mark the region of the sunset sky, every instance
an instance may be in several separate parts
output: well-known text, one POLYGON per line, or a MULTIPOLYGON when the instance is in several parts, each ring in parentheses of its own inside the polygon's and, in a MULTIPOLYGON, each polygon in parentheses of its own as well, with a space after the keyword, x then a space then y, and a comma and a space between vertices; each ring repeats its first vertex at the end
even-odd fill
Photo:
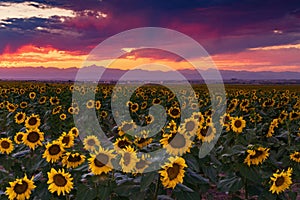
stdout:
MULTIPOLYGON (((142 27, 160 27, 172 29, 188 35, 202 45, 208 52, 218 68, 224 70, 273 71, 295 71, 300 72, 300 0, 294 0, 210 0, 152 0, 148 1, 136 0, 34 0, 30 1, 14 0, 1 0, 0 5, 0 67, 56 67, 60 68, 81 67, 83 62, 91 50, 101 42, 109 37, 126 30, 142 27)), ((155 51, 150 50, 137 52, 132 51, 131 47, 124 46, 121 50, 126 54, 113 66, 125 69, 128 62, 134 61, 140 63, 155 60, 162 63, 176 66, 181 69, 189 66, 172 54, 159 54, 155 51)), ((110 48, 116 48, 113 44, 110 48)))

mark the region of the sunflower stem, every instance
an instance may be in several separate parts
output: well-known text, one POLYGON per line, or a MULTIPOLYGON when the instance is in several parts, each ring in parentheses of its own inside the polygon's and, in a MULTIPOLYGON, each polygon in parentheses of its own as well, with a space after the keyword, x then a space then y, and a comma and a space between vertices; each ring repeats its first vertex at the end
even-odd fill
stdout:
POLYGON ((158 195, 159 183, 159 178, 157 178, 155 189, 154 193, 153 200, 156 200, 158 195))

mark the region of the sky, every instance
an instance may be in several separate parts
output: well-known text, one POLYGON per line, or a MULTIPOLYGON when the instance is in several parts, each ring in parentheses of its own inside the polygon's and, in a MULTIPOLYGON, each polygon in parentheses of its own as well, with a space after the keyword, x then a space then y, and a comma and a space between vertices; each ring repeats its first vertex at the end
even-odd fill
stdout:
MULTIPOLYGON (((143 27, 160 27, 175 30, 187 35, 203 46, 219 69, 223 70, 270 71, 300 71, 300 0, 294 0, 187 0, 170 0, 166 1, 156 0, 143 1, 139 0, 41 0, 24 1, 19 0, 0 0, 0 67, 56 67, 61 68, 82 67, 84 61, 96 46, 108 38, 123 31, 143 27)), ((122 50, 125 54, 110 67, 124 69, 128 69, 132 62, 143 63, 153 61, 167 65, 175 66, 179 69, 189 68, 188 62, 171 53, 146 49, 137 51, 128 46, 112 45, 108 48, 122 50)))

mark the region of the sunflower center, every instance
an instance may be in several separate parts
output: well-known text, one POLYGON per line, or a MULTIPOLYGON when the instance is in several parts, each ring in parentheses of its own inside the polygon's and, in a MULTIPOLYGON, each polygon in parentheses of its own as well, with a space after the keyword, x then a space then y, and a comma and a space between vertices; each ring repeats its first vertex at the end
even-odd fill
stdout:
POLYGON ((195 123, 192 121, 190 121, 186 123, 185 127, 187 131, 191 131, 194 130, 195 126, 195 123))
POLYGON ((170 142, 168 139, 168 141, 172 147, 177 148, 181 148, 185 146, 186 144, 186 140, 184 136, 180 134, 176 134, 176 135, 173 139, 172 138, 170 142))
POLYGON ((63 143, 66 145, 68 145, 70 141, 70 137, 68 136, 64 136, 62 140, 62 144, 63 143))
POLYGON ((65 177, 61 174, 56 174, 55 176, 54 174, 53 180, 55 184, 56 185, 60 187, 64 187, 67 183, 67 181, 65 177))
POLYGON ((20 113, 17 117, 18 120, 22 120, 23 119, 23 115, 21 114, 20 113))
POLYGON ((28 124, 32 126, 36 124, 37 124, 37 119, 34 117, 33 117, 29 119, 28 124))
POLYGON ((300 154, 296 154, 295 156, 294 154, 294 158, 299 159, 300 158, 300 154))
POLYGON ((90 146, 94 146, 95 144, 95 143, 94 139, 89 139, 87 142, 88 145, 90 146))
POLYGON ((126 132, 127 131, 131 129, 132 128, 132 124, 125 124, 122 128, 122 130, 126 132))
POLYGON ((76 156, 70 155, 67 160, 70 162, 77 162, 81 161, 81 159, 80 155, 74 155, 76 156))
POLYGON ((144 143, 146 140, 145 138, 140 138, 142 139, 139 139, 137 143, 140 144, 144 143))
POLYGON ((5 149, 8 149, 10 147, 10 143, 6 141, 2 141, 1 143, 1 147, 5 149))
POLYGON ((278 187, 282 185, 285 181, 284 177, 280 176, 282 177, 278 177, 275 182, 275 185, 278 187))
POLYGON ((128 166, 129 165, 131 160, 131 156, 130 153, 126 152, 124 155, 123 160, 124 158, 124 165, 128 166))
POLYGON ((48 150, 50 155, 56 155, 61 152, 60 146, 56 144, 52 145, 49 149, 50 150, 48 150))
POLYGON ((22 142, 23 136, 24 135, 20 134, 17 136, 17 141, 22 142))
POLYGON ((16 184, 14 188, 15 193, 20 194, 21 194, 25 193, 28 188, 28 183, 22 180, 22 183, 21 184, 19 183, 16 184))
POLYGON ((28 132, 27 140, 32 143, 34 143, 38 141, 40 137, 38 133, 36 132, 30 132, 29 134, 28 132))
POLYGON ((250 159, 254 159, 260 157, 263 153, 263 151, 259 150, 255 150, 255 154, 254 155, 250 155, 250 159))
POLYGON ((175 109, 177 108, 171 110, 172 117, 173 116, 178 116, 179 114, 179 109, 175 109))
POLYGON ((205 127, 203 128, 202 128, 200 132, 202 136, 206 137, 210 135, 211 135, 212 131, 209 127, 205 127))
POLYGON ((108 163, 109 159, 108 155, 101 153, 100 153, 96 156, 96 160, 95 158, 94 162, 97 167, 102 167, 104 166, 108 163))
POLYGON ((130 143, 126 141, 119 141, 118 143, 118 147, 124 149, 122 148, 126 148, 126 146, 130 145, 130 143))
POLYGON ((175 179, 178 175, 180 170, 180 166, 179 165, 175 163, 174 165, 173 163, 173 167, 169 167, 167 170, 167 173, 170 180, 171 180, 175 179))
POLYGON ((236 120, 234 123, 235 127, 239 128, 240 126, 241 128, 242 122, 240 120, 236 120))

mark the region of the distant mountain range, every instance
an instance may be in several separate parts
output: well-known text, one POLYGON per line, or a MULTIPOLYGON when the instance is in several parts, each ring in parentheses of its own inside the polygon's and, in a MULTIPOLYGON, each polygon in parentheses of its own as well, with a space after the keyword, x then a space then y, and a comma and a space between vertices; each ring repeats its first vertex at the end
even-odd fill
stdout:
MULTIPOLYGON (((100 80, 103 81, 113 81, 120 80, 121 76, 125 80, 149 80, 149 79, 158 81, 163 80, 169 81, 174 80, 183 80, 182 76, 189 80, 196 81, 203 81, 203 78, 194 70, 185 69, 176 71, 171 71, 165 72, 157 70, 158 71, 150 71, 139 69, 132 70, 127 74, 128 70, 112 69, 105 69, 104 67, 94 66, 80 68, 81 80, 88 80, 93 77, 98 78, 96 72, 104 72, 100 80)), ((8 68, 4 67, 0 67, 0 79, 5 80, 40 80, 63 81, 75 81, 78 70, 78 68, 73 68, 61 69, 53 67, 52 68, 38 67, 14 67, 8 68)), ((300 72, 292 72, 288 71, 280 72, 264 71, 260 72, 221 70, 219 70, 223 80, 300 80, 300 72)), ((201 71, 200 75, 204 75, 205 79, 217 79, 215 76, 215 70, 211 69, 201 71)))

